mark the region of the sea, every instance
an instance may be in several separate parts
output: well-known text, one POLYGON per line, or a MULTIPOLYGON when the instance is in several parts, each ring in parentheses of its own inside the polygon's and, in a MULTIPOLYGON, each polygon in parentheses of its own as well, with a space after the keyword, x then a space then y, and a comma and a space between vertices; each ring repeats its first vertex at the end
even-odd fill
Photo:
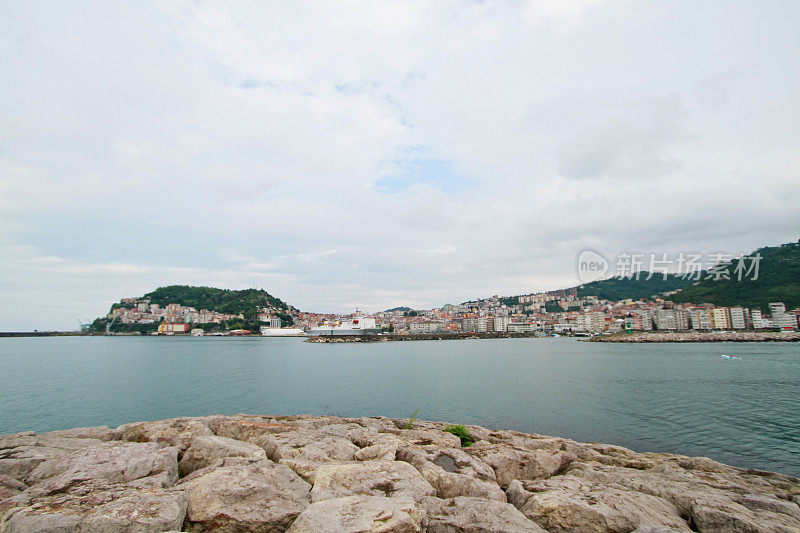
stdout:
POLYGON ((310 414, 350 417, 377 416, 424 419, 565 437, 580 441, 610 443, 642 451, 704 456, 732 465, 800 475, 800 343, 762 343, 618 344, 586 342, 571 338, 494 339, 318 344, 295 338, 225 337, 97 337, 0 338, 0 435, 32 430, 37 432, 185 416, 244 413, 273 415, 310 414))

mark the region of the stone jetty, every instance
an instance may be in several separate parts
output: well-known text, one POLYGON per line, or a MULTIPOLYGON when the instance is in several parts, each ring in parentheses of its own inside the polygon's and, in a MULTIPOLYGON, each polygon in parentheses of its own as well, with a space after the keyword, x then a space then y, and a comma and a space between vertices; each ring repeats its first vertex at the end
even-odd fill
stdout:
POLYGON ((627 333, 623 332, 610 335, 598 335, 586 340, 593 342, 632 343, 698 342, 800 342, 800 332, 794 331, 728 331, 686 331, 680 332, 660 331, 638 332, 627 333))
POLYGON ((730 467, 707 458, 655 453, 638 453, 622 447, 466 425, 472 444, 447 431, 447 423, 380 418, 350 418, 307 416, 213 416, 125 424, 115 429, 104 427, 82 428, 39 434, 28 432, 0 437, 0 532, 161 532, 170 531, 269 532, 570 532, 659 533, 675 531, 726 532, 800 532, 800 480, 785 474, 730 467))
POLYGON ((441 333, 419 334, 399 334, 347 335, 335 336, 331 335, 323 336, 309 336, 304 342, 319 343, 339 343, 372 342, 413 341, 438 340, 465 340, 488 339, 531 338, 538 336, 533 333, 493 332, 473 333, 441 333))

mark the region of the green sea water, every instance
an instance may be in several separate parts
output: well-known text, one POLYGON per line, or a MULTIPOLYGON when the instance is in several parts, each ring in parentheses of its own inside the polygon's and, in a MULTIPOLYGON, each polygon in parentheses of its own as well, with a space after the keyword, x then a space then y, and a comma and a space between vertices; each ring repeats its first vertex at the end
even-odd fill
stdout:
POLYGON ((184 337, 56 337, 52 338, 0 338, 0 434, 30 430, 41 431, 216 413, 301 414, 408 417, 419 408, 418 418, 509 429, 622 445, 638 451, 656 451, 708 457, 737 466, 765 469, 800 475, 800 343, 608 344, 581 342, 574 339, 514 339, 331 344, 310 344, 299 339, 184 337), (722 353, 739 356, 739 361, 720 358, 722 353))

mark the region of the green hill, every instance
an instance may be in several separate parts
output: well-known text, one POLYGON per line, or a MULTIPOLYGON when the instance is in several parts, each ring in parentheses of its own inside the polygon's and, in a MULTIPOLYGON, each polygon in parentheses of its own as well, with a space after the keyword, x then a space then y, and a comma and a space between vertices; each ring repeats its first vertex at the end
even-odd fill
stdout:
POLYGON ((632 277, 615 277, 592 282, 576 287, 578 297, 595 296, 601 299, 616 301, 627 299, 637 300, 644 298, 650 298, 661 293, 681 289, 690 285, 693 281, 684 279, 680 275, 668 274, 665 279, 663 274, 655 274, 648 280, 649 272, 643 271, 639 274, 639 279, 632 277))
MULTIPOLYGON (((178 304, 185 307, 194 307, 197 311, 205 309, 231 315, 241 315, 245 318, 229 321, 222 325, 216 324, 200 324, 197 326, 207 330, 234 329, 242 328, 256 331, 260 324, 256 318, 260 309, 271 308, 274 315, 280 317, 284 326, 291 325, 293 321, 292 313, 297 311, 281 300, 260 289, 233 290, 202 286, 173 285, 159 288, 133 300, 149 300, 149 304, 157 304, 162 308, 170 304, 178 304)), ((109 328, 113 332, 147 332, 155 330, 159 324, 124 324, 114 321, 109 328)), ((91 330, 96 331, 105 331, 110 318, 102 317, 94 320, 91 330)), ((134 304, 126 299, 112 305, 110 312, 121 307, 131 308, 134 304)))
POLYGON ((184 306, 193 307, 198 310, 205 309, 227 314, 241 314, 247 319, 255 318, 260 308, 269 307, 284 311, 288 315, 290 308, 286 303, 263 290, 259 289, 231 290, 202 286, 171 285, 171 286, 161 287, 143 296, 144 299, 149 299, 151 304, 158 304, 163 307, 171 303, 175 303, 184 306))
POLYGON ((800 242, 784 244, 776 247, 765 247, 757 250, 750 255, 761 254, 757 279, 752 279, 752 274, 739 280, 736 268, 739 263, 735 260, 722 266, 730 279, 703 279, 667 298, 678 303, 711 303, 721 306, 732 306, 739 305, 751 308, 759 308, 767 312, 769 302, 783 302, 788 310, 800 307, 800 242))

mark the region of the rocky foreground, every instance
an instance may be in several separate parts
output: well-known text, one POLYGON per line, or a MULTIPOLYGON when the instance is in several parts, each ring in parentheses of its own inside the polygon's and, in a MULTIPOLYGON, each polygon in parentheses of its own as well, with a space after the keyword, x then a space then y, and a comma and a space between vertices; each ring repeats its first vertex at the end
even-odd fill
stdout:
POLYGON ((466 426, 474 443, 463 449, 459 437, 444 431, 446 424, 418 421, 406 430, 407 420, 300 416, 278 417, 240 415, 187 418, 127 424, 115 429, 104 427, 74 429, 40 434, 22 433, 0 437, 0 532, 158 532, 169 531, 414 532, 498 531, 503 532, 644 532, 689 531, 714 532, 800 531, 800 480, 789 475, 730 467, 706 458, 635 452, 622 447, 466 426))

